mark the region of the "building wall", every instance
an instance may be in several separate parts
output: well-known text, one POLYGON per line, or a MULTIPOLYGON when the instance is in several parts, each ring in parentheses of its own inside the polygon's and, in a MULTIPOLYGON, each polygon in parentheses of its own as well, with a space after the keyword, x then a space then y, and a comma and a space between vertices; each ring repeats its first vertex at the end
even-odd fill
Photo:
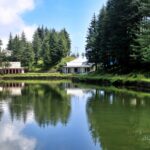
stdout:
POLYGON ((19 62, 11 62, 8 64, 10 64, 9 68, 20 68, 21 67, 21 63, 19 62))
POLYGON ((2 68, 4 69, 0 69, 0 73, 3 74, 23 74, 24 73, 24 69, 22 68, 2 68))
POLYGON ((68 73, 74 74, 76 73, 79 74, 77 73, 82 74, 87 73, 93 70, 91 69, 93 68, 86 68, 82 67, 74 68, 65 68, 65 66, 63 69, 63 73, 69 74, 68 73))

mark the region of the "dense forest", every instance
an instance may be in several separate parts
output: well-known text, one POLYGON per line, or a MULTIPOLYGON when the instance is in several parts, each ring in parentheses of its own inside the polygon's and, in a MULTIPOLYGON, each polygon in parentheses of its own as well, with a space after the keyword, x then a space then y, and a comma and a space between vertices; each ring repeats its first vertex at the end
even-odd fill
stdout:
POLYGON ((108 0, 107 4, 101 10, 97 17, 95 13, 91 21, 88 31, 86 49, 86 55, 89 62, 94 63, 97 67, 97 69, 101 69, 109 71, 128 72, 133 70, 140 70, 144 68, 149 71, 150 63, 150 0, 108 0))
MULTIPOLYGON (((27 41, 26 36, 24 32, 22 32, 21 36, 17 35, 14 36, 14 38, 10 32, 10 35, 7 47, 8 50, 12 51, 12 55, 8 57, 5 57, 5 54, 1 53, 0 61, 20 61, 24 67, 28 68, 29 70, 37 66, 40 61, 42 62, 43 66, 44 69, 52 67, 61 61, 62 58, 68 56, 70 53, 71 45, 71 41, 68 32, 67 33, 66 29, 63 29, 59 32, 54 29, 50 29, 50 30, 45 27, 41 26, 43 27, 38 27, 36 31, 34 33, 32 42, 27 41)), ((2 44, 2 43, 0 40, 0 48, 2 44)))

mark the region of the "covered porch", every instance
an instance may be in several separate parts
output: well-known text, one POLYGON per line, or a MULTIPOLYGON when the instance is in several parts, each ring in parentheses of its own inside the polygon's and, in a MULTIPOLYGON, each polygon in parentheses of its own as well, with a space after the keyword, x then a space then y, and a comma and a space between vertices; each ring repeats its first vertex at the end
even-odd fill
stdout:
POLYGON ((1 68, 0 71, 1 74, 20 74, 24 73, 24 68, 1 68))
POLYGON ((64 67, 63 72, 66 73, 79 74, 87 73, 91 71, 90 67, 64 67))

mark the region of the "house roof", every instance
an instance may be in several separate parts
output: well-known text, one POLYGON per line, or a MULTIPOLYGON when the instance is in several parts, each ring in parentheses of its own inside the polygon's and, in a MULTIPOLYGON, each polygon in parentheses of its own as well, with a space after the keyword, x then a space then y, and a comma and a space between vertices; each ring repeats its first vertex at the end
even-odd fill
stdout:
POLYGON ((68 68, 73 67, 90 67, 94 64, 88 63, 88 60, 84 57, 85 58, 78 57, 80 58, 77 58, 74 60, 67 63, 66 66, 63 66, 68 68))

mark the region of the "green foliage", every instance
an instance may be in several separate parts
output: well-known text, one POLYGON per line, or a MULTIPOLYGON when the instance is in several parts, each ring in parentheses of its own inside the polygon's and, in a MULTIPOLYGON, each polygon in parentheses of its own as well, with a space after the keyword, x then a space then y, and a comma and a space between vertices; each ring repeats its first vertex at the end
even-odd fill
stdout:
POLYGON ((13 48, 13 38, 11 32, 10 34, 8 42, 7 47, 8 50, 12 50, 13 48))
POLYGON ((136 66, 140 67, 139 63, 140 64, 149 62, 150 44, 149 38, 150 32, 150 1, 142 0, 143 1, 131 0, 108 0, 106 7, 103 7, 99 13, 98 17, 94 16, 89 27, 88 32, 86 50, 86 55, 89 61, 90 62, 102 67, 107 70, 129 71, 136 66))
POLYGON ((59 36, 60 40, 62 41, 63 51, 63 56, 65 57, 69 55, 70 55, 71 43, 71 42, 68 32, 67 33, 66 29, 64 29, 60 31, 59 36))
POLYGON ((32 44, 35 56, 35 63, 37 66, 37 63, 41 56, 40 57, 42 46, 42 42, 40 37, 39 36, 38 32, 36 30, 33 36, 33 39, 32 44))
MULTIPOLYGON (((32 111, 35 117, 35 121, 40 125, 38 126, 46 126, 50 125, 55 126, 60 122, 65 125, 68 121, 71 109, 70 102, 70 98, 63 89, 62 84, 53 82, 53 84, 31 84, 26 86, 22 88, 22 95, 18 96, 14 96, 13 95, 12 100, 9 104, 11 120, 18 119, 23 119, 25 123, 27 120, 27 116, 28 112, 32 111)), ((10 96, 9 90, 6 89, 6 91, 0 93, 1 95, 0 100, 5 99, 5 96, 10 96)), ((7 86, 7 83, 4 83, 3 86, 7 86)))
POLYGON ((0 52, 0 67, 5 67, 4 62, 7 62, 7 58, 3 52, 1 50, 0 52))
POLYGON ((54 66, 58 64, 61 60, 64 56, 65 57, 70 54, 71 44, 70 38, 68 33, 65 28, 59 32, 54 29, 50 30, 42 26, 43 27, 38 27, 34 33, 32 43, 26 40, 26 37, 24 32, 23 31, 20 38, 17 34, 15 37, 12 37, 12 36, 11 32, 10 35, 7 47, 10 50, 12 50, 12 55, 10 59, 12 61, 20 61, 24 67, 26 67, 29 69, 38 67, 38 63, 40 60, 44 63, 41 67, 49 68, 54 66))
POLYGON ((113 150, 125 150, 129 149, 132 150, 137 149, 135 150, 147 149, 149 146, 149 141, 147 140, 143 140, 148 134, 150 132, 149 128, 150 126, 149 115, 149 107, 150 109, 149 102, 149 96, 144 98, 139 97, 140 93, 136 94, 112 90, 107 90, 110 88, 103 89, 99 88, 101 89, 96 90, 88 100, 86 107, 90 129, 90 132, 95 141, 99 141, 100 144, 101 142, 101 147, 102 149, 113 150))
POLYGON ((25 48, 24 53, 23 51, 23 56, 24 56, 22 60, 23 62, 22 66, 23 64, 23 66, 28 68, 29 70, 32 69, 32 66, 34 62, 34 54, 32 46, 30 43, 28 43, 25 48))
POLYGON ((69 56, 68 57, 62 58, 62 59, 57 65, 53 66, 50 70, 57 72, 58 71, 62 71, 62 68, 66 63, 71 61, 75 59, 75 57, 69 56))
POLYGON ((89 62, 93 63, 97 66, 99 59, 99 52, 96 46, 97 42, 96 44, 97 33, 98 35, 97 24, 97 20, 95 14, 94 15, 89 28, 88 31, 87 41, 86 50, 86 57, 87 57, 89 62))
POLYGON ((141 27, 139 35, 138 33, 138 38, 140 49, 140 53, 139 53, 141 60, 143 63, 147 63, 150 64, 150 1, 142 0, 141 2, 142 16, 141 27))
POLYGON ((47 68, 52 67, 59 63, 63 57, 68 56, 66 55, 70 53, 70 41, 69 36, 65 29, 59 32, 58 32, 53 29, 51 30, 47 33, 45 37, 42 45, 43 53, 44 53, 43 58, 44 66, 47 68))

